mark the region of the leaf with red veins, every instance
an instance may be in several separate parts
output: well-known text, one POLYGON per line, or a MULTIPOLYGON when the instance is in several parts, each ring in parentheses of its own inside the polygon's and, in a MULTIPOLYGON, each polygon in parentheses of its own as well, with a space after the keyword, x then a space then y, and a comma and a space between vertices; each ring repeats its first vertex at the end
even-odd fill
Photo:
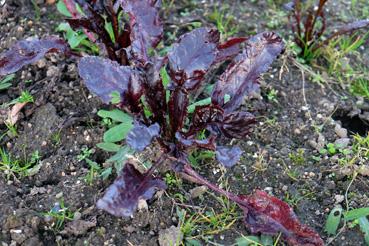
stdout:
POLYGON ((251 129, 256 122, 255 116, 252 114, 248 112, 242 111, 236 111, 225 116, 224 118, 218 125, 220 129, 224 136, 231 138, 243 139, 250 133, 251 129))
POLYGON ((23 40, 18 42, 8 50, 0 54, 0 75, 5 75, 10 74, 16 72, 24 66, 35 62, 41 59, 48 53, 68 53, 69 49, 66 43, 61 39, 54 37, 49 37, 44 39, 37 39, 23 40))
POLYGON ((245 50, 234 59, 225 72, 219 79, 214 88, 212 96, 212 102, 221 106, 229 113, 233 111, 239 107, 244 97, 245 96, 259 88, 257 81, 262 72, 266 72, 271 64, 279 54, 283 51, 284 47, 283 41, 279 36, 272 32, 263 32, 252 37, 247 41, 245 50), (224 99, 225 95, 230 95, 231 98, 229 102, 224 103, 224 99))
POLYGON ((229 167, 227 168, 234 166, 240 159, 243 152, 238 146, 231 147, 217 146, 216 151, 216 157, 219 162, 226 167, 229 167))
POLYGON ((107 190, 105 194, 102 198, 98 200, 97 204, 97 208, 102 209, 111 214, 118 217, 128 217, 132 215, 137 208, 139 200, 142 199, 147 200, 152 198, 156 191, 162 189, 166 189, 165 182, 157 178, 154 178, 151 173, 142 174, 137 170, 135 169, 134 164, 126 163, 122 171, 122 173, 107 190))
POLYGON ((126 66, 120 66, 117 62, 102 58, 94 56, 88 56, 82 58, 79 62, 78 66, 79 70, 79 74, 84 81, 88 89, 93 93, 100 97, 104 103, 110 103, 111 99, 112 92, 119 92, 121 96, 127 92, 129 83, 131 78, 132 72, 131 68, 126 66))
POLYGON ((223 43, 218 45, 217 49, 218 49, 217 57, 216 58, 216 62, 222 62, 233 58, 240 53, 241 49, 241 44, 245 42, 248 39, 243 37, 242 37, 240 38, 232 38, 223 43))
POLYGON ((237 197, 241 200, 238 203, 244 211, 244 222, 247 228, 253 233, 259 233, 273 235, 278 235, 280 232, 283 240, 287 241, 289 245, 310 246, 321 246, 325 244, 317 233, 306 225, 301 224, 292 209, 288 204, 275 197, 269 195, 265 192, 257 190, 255 194, 247 196, 241 195, 237 197))
POLYGON ((139 151, 143 151, 147 146, 151 144, 153 138, 158 136, 160 132, 160 128, 159 124, 156 123, 148 127, 145 125, 138 123, 137 123, 131 131, 127 134, 126 141, 129 146, 134 150, 139 151))
POLYGON ((217 122, 222 122, 223 120, 223 110, 218 106, 214 105, 210 105, 198 106, 196 107, 192 118, 192 122, 190 126, 189 131, 184 135, 189 136, 191 136, 198 133, 199 132, 208 127, 208 126, 217 122))
POLYGON ((217 30, 206 28, 198 28, 180 37, 178 43, 174 44, 172 49, 168 56, 169 62, 170 74, 173 81, 179 85, 183 84, 185 81, 185 89, 192 90, 198 88, 200 83, 206 73, 215 62, 217 57, 217 46, 219 41, 220 35, 217 30), (182 74, 182 77, 178 78, 177 74, 182 74))
POLYGON ((175 136, 176 131, 181 131, 184 125, 187 114, 187 108, 189 101, 188 94, 186 90, 182 88, 179 87, 173 91, 170 98, 168 105, 170 122, 171 130, 173 138, 175 136))
POLYGON ((182 135, 181 133, 177 132, 175 135, 177 140, 184 146, 191 148, 192 147, 197 148, 201 148, 214 151, 216 147, 215 142, 216 136, 210 136, 209 138, 201 140, 190 138, 192 137, 187 138, 182 135))

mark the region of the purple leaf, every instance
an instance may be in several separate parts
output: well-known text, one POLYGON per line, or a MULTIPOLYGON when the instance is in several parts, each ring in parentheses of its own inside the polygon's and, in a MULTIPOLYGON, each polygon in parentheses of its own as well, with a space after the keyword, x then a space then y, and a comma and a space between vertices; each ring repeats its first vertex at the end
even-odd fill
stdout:
POLYGON ((54 52, 67 53, 69 50, 67 44, 61 39, 54 37, 50 37, 41 40, 39 39, 23 40, 18 42, 8 50, 0 54, 0 75, 5 75, 16 72, 24 66, 35 62, 39 60, 44 57, 48 53, 56 53, 54 52))
POLYGON ((201 140, 190 138, 185 138, 181 133, 177 132, 175 136, 176 136, 176 138, 182 145, 186 147, 190 147, 201 148, 209 150, 215 150, 216 146, 215 145, 215 141, 216 137, 214 136, 210 136, 209 138, 201 140))
POLYGON ((111 214, 115 216, 122 217, 128 217, 132 215, 135 211, 137 207, 139 199, 143 199, 147 200, 152 198, 156 191, 160 189, 165 189, 166 187, 165 183, 161 180, 157 178, 153 178, 151 174, 141 174, 131 163, 126 163, 122 171, 122 173, 115 181, 107 190, 105 194, 102 198, 98 200, 97 204, 97 208, 102 209, 111 214))
POLYGON ((126 138, 126 141, 129 146, 133 149, 137 151, 141 151, 145 149, 147 146, 151 144, 153 138, 159 135, 160 130, 160 126, 156 123, 148 127, 142 124, 137 123, 139 124, 135 124, 134 128, 129 132, 126 138))
POLYGON ((170 74, 173 80, 176 84, 181 85, 185 82, 186 89, 191 90, 195 89, 199 86, 199 82, 203 79, 204 75, 215 62, 217 57, 217 46, 219 41, 220 35, 217 30, 205 28, 198 28, 181 36, 179 42, 173 45, 172 50, 168 56, 169 60, 170 74))
POLYGON ((102 58, 94 56, 88 56, 81 59, 78 65, 79 70, 79 74, 85 82, 88 89, 102 99, 104 103, 110 103, 111 99, 111 94, 116 91, 123 95, 128 90, 128 86, 130 81, 132 72, 130 67, 124 66, 120 66, 117 62, 102 58))
POLYGON ((241 156, 243 152, 238 146, 230 147, 232 148, 221 146, 217 146, 216 151, 216 157, 218 161, 222 164, 227 167, 231 167, 235 165, 240 159, 241 156))
POLYGON ((218 45, 217 50, 218 48, 218 51, 216 59, 217 62, 221 62, 229 59, 233 59, 234 57, 240 53, 241 49, 241 44, 245 42, 248 39, 246 38, 232 38, 223 43, 218 45))
POLYGON ((160 21, 158 10, 158 6, 160 1, 146 0, 137 0, 131 1, 125 0, 121 0, 121 4, 124 11, 129 14, 130 19, 130 23, 129 23, 131 31, 130 36, 131 43, 131 47, 129 47, 130 53, 139 61, 143 64, 149 63, 149 58, 148 53, 150 48, 155 48, 160 42, 163 36, 163 27, 160 21))
POLYGON ((265 32, 254 36, 249 39, 246 44, 247 46, 243 53, 239 54, 228 67, 225 73, 221 77, 214 88, 212 98, 213 103, 223 106, 226 112, 231 112, 240 106, 244 96, 258 88, 258 84, 257 81, 261 73, 265 72, 274 60, 282 51, 284 47, 283 41, 279 36, 272 32, 265 32), (228 94, 232 97, 228 103, 224 104, 224 96, 228 94))
POLYGON ((237 197, 240 199, 239 205, 244 211, 244 222, 247 228, 253 233, 259 233, 273 235, 277 235, 281 232, 283 240, 287 241, 289 245, 310 246, 321 246, 325 244, 317 233, 307 226, 300 223, 292 209, 288 204, 275 197, 269 195, 265 192, 257 190, 255 194, 248 196, 241 195, 237 197))
POLYGON ((225 116, 223 120, 219 125, 221 131, 226 137, 231 138, 243 139, 244 138, 250 133, 251 129, 251 128, 256 122, 254 115, 248 112, 242 111, 236 111, 225 116))

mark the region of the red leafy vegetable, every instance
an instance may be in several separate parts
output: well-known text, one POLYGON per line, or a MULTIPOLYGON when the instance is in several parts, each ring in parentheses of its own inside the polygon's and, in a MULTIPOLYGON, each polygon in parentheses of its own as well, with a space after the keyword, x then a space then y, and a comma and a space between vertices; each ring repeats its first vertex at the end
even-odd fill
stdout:
POLYGON ((23 40, 18 42, 7 51, 0 54, 0 75, 5 75, 16 72, 24 66, 35 62, 39 60, 44 57, 48 53, 67 53, 68 47, 64 41, 60 39, 53 37, 49 37, 45 39, 39 39, 23 40))
MULTIPOLYGON (((83 28, 96 34, 96 42, 106 49, 101 54, 109 58, 87 56, 80 59, 78 66, 80 75, 89 90, 108 104, 112 101, 114 93, 118 93, 119 102, 114 104, 135 119, 136 123, 125 139, 128 147, 134 151, 142 151, 150 145, 155 138, 163 153, 162 157, 156 161, 146 173, 142 174, 130 162, 126 163, 120 175, 97 203, 97 207, 115 216, 132 216, 140 199, 150 200, 158 189, 165 189, 165 183, 153 175, 158 167, 167 159, 173 161, 173 171, 183 173, 198 183, 202 184, 236 202, 245 212, 244 222, 251 231, 275 235, 282 232, 282 238, 292 245, 322 245, 322 241, 316 233, 300 223, 287 204, 262 192, 249 196, 238 196, 222 189, 206 180, 192 169, 189 163, 189 154, 194 149, 204 149, 215 152, 217 160, 226 167, 231 167, 239 161, 243 151, 237 146, 226 147, 217 145, 217 141, 226 138, 245 139, 255 121, 255 117, 250 113, 238 109, 247 94, 258 88, 258 78, 271 64, 283 50, 284 45, 280 37, 272 32, 266 32, 247 38, 236 38, 220 43, 220 36, 218 30, 207 28, 200 28, 182 36, 166 57, 160 57, 155 49, 163 37, 163 28, 159 19, 158 8, 161 1, 151 0, 103 0, 88 1, 84 0, 64 0, 69 6, 70 11, 74 12, 73 4, 78 3, 83 10, 84 15, 72 14, 73 19, 68 20, 72 28, 83 28), (201 90, 207 74, 215 69, 217 64, 228 60, 233 60, 215 85, 211 98, 206 98, 201 102, 196 102, 194 98, 206 96, 201 90), (106 20, 111 24, 109 33, 106 29, 106 20), (194 111, 188 109, 194 102, 196 106, 194 111), (163 71, 168 71, 170 79, 167 77, 163 71), (224 101, 229 96, 231 101, 224 101)), ((0 75, 15 72, 23 66, 36 61, 49 52, 64 52, 68 50, 63 42, 54 38, 44 40, 22 41, 0 56, 0 75)))

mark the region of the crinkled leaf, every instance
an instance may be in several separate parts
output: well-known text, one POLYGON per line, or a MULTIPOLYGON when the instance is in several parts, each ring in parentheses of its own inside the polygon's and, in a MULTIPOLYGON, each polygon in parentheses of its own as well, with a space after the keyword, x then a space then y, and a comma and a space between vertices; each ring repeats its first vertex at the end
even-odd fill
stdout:
POLYGON ((279 36, 272 32, 264 32, 250 38, 246 43, 246 49, 234 59, 225 72, 220 78, 213 90, 212 99, 213 103, 218 104, 226 109, 227 113, 236 109, 242 102, 244 96, 257 89, 258 85, 257 81, 261 73, 265 72, 274 60, 282 51, 284 47, 283 41, 279 36), (224 96, 227 94, 231 95, 231 99, 228 103, 224 104, 224 96))
POLYGON ((185 87, 190 90, 197 88, 199 83, 211 66, 215 63, 217 56, 217 45, 219 41, 220 35, 217 30, 206 28, 198 28, 181 36, 179 42, 173 45, 172 51, 168 55, 170 71, 170 74, 174 82, 181 85, 185 82, 185 87))
POLYGON ((141 151, 145 149, 147 146, 151 144, 153 138, 159 135, 160 130, 160 126, 156 123, 148 127, 142 124, 138 123, 134 125, 134 127, 128 134, 126 140, 127 144, 133 149, 137 151, 141 151))
POLYGON ((215 141, 216 137, 214 136, 210 136, 209 138, 201 140, 197 139, 189 138, 185 138, 181 133, 177 132, 176 135, 175 134, 177 140, 183 145, 187 147, 193 147, 206 149, 211 150, 215 150, 216 146, 215 145, 215 141))
POLYGON ((254 115, 248 112, 242 111, 236 111, 225 116, 223 120, 219 125, 221 131, 226 137, 231 138, 235 138, 242 139, 246 137, 250 132, 252 127, 256 122, 254 115))
POLYGON ((5 75, 13 73, 19 70, 24 66, 35 62, 39 60, 44 57, 48 53, 56 53, 54 52, 66 53, 68 50, 66 43, 61 39, 54 37, 49 37, 45 39, 37 39, 23 40, 18 42, 8 50, 0 54, 0 75, 5 75))
POLYGON ((161 180, 157 178, 152 177, 152 175, 145 174, 141 174, 132 164, 126 163, 122 171, 122 173, 115 181, 107 190, 105 194, 102 198, 98 200, 97 204, 97 208, 102 209, 111 214, 115 216, 122 217, 128 217, 132 215, 136 209, 140 199, 144 199, 146 200, 151 199, 157 190, 166 188, 165 183, 161 180))
POLYGON ((184 125, 184 121, 187 114, 187 107, 189 100, 188 95, 186 90, 181 88, 177 88, 174 92, 172 92, 169 103, 168 102, 170 120, 170 124, 173 135, 176 133, 174 132, 180 131, 184 125))
POLYGON ((310 246, 323 246, 323 241, 317 233, 307 226, 300 223, 292 209, 288 204, 275 197, 270 196, 265 192, 257 190, 254 194, 247 196, 237 196, 240 200, 238 203, 244 211, 244 222, 249 230, 253 233, 259 233, 271 235, 277 235, 281 233, 283 239, 289 243, 289 245, 310 246))
POLYGON ((79 74, 85 82, 87 87, 90 91, 98 96, 102 99, 104 103, 109 103, 111 100, 111 94, 116 91, 123 95, 127 91, 131 76, 132 72, 131 67, 121 66, 116 62, 106 59, 94 56, 86 56, 81 59, 78 65, 79 70, 79 74))
POLYGON ((243 152, 238 146, 230 147, 221 146, 217 146, 216 151, 216 157, 218 161, 226 167, 231 167, 235 165, 240 159, 241 156, 243 152))
POLYGON ((219 107, 213 104, 209 105, 197 106, 193 115, 192 120, 189 131, 186 135, 190 136, 196 134, 210 125, 215 123, 216 122, 221 122, 223 118, 223 110, 219 107))

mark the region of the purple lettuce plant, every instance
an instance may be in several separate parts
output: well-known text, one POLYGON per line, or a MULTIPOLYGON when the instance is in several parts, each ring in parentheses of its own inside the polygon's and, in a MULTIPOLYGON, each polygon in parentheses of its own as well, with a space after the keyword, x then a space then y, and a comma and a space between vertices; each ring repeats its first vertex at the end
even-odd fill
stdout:
MULTIPOLYGON (((120 100, 115 106, 134 117, 135 123, 126 138, 126 144, 136 152, 142 151, 155 141, 163 154, 155 161, 146 173, 139 172, 131 162, 126 162, 119 176, 97 203, 97 207, 115 216, 130 216, 135 212, 139 199, 151 199, 157 190, 165 189, 166 185, 156 172, 158 167, 170 161, 172 170, 183 174, 198 183, 204 185, 237 203, 244 212, 244 223, 251 232, 275 235, 281 233, 283 239, 290 245, 323 245, 323 241, 316 232, 299 222, 291 208, 284 202, 261 191, 248 196, 232 194, 209 182, 192 168, 187 157, 191 150, 198 149, 214 151, 217 159, 220 163, 229 168, 239 162, 243 150, 236 146, 230 147, 217 144, 228 138, 244 139, 250 132, 253 125, 256 121, 254 116, 241 107, 244 97, 259 88, 258 79, 264 73, 283 50, 284 46, 282 39, 274 32, 263 32, 249 38, 234 38, 222 43, 218 31, 211 28, 199 28, 181 36, 165 57, 159 56, 156 49, 163 37, 163 27, 159 19, 160 1, 150 0, 87 1, 83 0, 63 0, 68 9, 76 9, 76 3, 82 9, 84 14, 75 14, 67 21, 75 29, 82 28, 88 35, 90 39, 99 44, 102 57, 86 56, 78 59, 79 74, 90 91, 100 97, 103 102, 110 103, 114 94, 119 94, 120 100), (215 84, 207 104, 197 105, 193 111, 188 110, 189 104, 200 95, 207 84, 207 76, 218 65, 226 61, 231 62, 215 84), (170 83, 164 87, 161 69, 168 71, 170 83), (111 24, 114 39, 106 28, 106 20, 111 24), (205 133, 206 138, 199 138, 199 133, 205 133)), ((15 72, 25 65, 35 62, 47 53, 56 52, 71 53, 65 43, 54 37, 41 40, 36 39, 19 42, 7 51, 0 55, 0 75, 15 72)))

